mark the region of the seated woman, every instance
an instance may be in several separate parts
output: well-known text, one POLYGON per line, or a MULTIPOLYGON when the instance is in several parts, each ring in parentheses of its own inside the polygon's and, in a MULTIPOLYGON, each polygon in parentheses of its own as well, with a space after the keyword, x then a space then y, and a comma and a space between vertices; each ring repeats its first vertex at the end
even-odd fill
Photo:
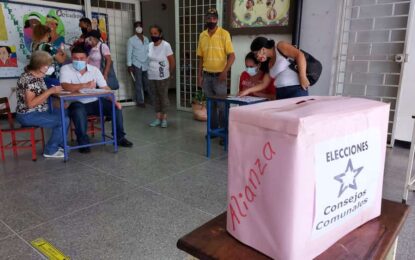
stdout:
MULTIPOLYGON (((240 76, 239 91, 240 92, 253 87, 261 83, 264 78, 265 73, 260 69, 260 63, 257 61, 254 53, 251 52, 246 55, 245 59, 245 63, 246 69, 240 76)), ((267 87, 264 89, 250 94, 259 97, 264 97, 270 100, 274 100, 276 95, 275 94, 275 89, 273 80, 271 80, 267 87)))
MULTIPOLYGON (((57 113, 50 113, 47 111, 48 107, 46 102, 49 96, 59 92, 62 90, 61 86, 57 86, 47 89, 44 80, 44 78, 52 63, 53 59, 51 55, 44 51, 36 51, 32 53, 29 65, 25 68, 25 72, 20 77, 17 82, 17 96, 16 119, 22 126, 35 126, 52 129, 51 135, 47 143, 44 148, 44 152, 43 156, 47 158, 63 158, 64 156, 62 148, 63 146, 62 127, 61 116, 57 113)), ((65 118, 65 127, 68 127, 69 123, 68 118, 65 118)))

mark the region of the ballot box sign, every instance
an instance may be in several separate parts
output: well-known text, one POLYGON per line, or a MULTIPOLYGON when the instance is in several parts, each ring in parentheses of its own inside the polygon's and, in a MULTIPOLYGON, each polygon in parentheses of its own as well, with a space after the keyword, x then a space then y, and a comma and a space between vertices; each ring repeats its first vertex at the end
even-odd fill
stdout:
POLYGON ((380 134, 378 129, 368 129, 368 130, 343 137, 329 140, 315 145, 315 170, 316 176, 315 209, 315 213, 312 237, 315 238, 325 234, 357 215, 364 209, 372 206, 376 201, 375 195, 379 179, 380 163, 381 156, 378 154, 380 150, 380 134))

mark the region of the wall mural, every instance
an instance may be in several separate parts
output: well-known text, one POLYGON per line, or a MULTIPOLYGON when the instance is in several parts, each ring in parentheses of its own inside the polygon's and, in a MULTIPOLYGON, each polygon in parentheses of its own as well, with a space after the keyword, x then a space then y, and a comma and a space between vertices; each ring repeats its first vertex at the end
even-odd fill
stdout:
MULTIPOLYGON (((58 48, 63 44, 68 50, 72 43, 80 36, 81 32, 78 26, 80 18, 84 17, 84 12, 70 9, 61 9, 54 7, 37 5, 25 4, 8 1, 0 1, 0 78, 14 78, 19 77, 27 63, 31 53, 32 35, 34 26, 38 24, 48 25, 52 29, 51 37, 53 45, 58 48)), ((92 13, 92 19, 93 27, 100 29, 103 40, 108 41, 108 18, 106 14, 96 13, 92 13)))

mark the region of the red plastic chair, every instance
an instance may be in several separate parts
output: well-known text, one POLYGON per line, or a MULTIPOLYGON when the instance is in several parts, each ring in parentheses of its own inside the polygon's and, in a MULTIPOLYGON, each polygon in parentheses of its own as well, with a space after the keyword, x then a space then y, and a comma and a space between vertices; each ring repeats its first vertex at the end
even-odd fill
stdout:
POLYGON ((44 145, 44 133, 43 128, 37 127, 16 127, 11 113, 10 108, 9 102, 7 97, 2 97, 4 98, 0 98, 0 116, 7 116, 8 123, 7 127, 0 126, 0 149, 2 160, 4 162, 5 158, 4 150, 13 150, 14 157, 17 157, 17 151, 24 149, 31 149, 32 153, 32 160, 36 162, 36 144, 41 142, 43 149, 44 145), (17 139, 16 136, 17 133, 29 133, 31 139, 17 139), (11 142, 4 144, 3 141, 3 135, 8 133, 11 135, 11 142), (36 129, 40 129, 41 135, 40 139, 35 139, 35 133, 36 129))
MULTIPOLYGON (((95 133, 100 132, 101 132, 101 128, 96 126, 95 124, 99 122, 98 121, 99 117, 92 115, 87 117, 88 125, 87 134, 90 134, 93 138, 95 135, 95 133)), ((71 124, 70 135, 71 141, 74 141, 74 139, 73 135, 75 131, 75 128, 72 122, 71 124)))

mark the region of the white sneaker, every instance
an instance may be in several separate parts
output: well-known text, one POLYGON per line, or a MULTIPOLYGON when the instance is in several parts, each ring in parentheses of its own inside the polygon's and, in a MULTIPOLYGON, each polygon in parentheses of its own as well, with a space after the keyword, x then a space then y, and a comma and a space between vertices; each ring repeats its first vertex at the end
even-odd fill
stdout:
POLYGON ((57 150, 59 151, 57 151, 53 154, 52 155, 44 154, 42 155, 46 158, 64 158, 64 154, 63 151, 57 150))
POLYGON ((64 152, 64 148, 60 147, 58 147, 58 151, 64 152))

